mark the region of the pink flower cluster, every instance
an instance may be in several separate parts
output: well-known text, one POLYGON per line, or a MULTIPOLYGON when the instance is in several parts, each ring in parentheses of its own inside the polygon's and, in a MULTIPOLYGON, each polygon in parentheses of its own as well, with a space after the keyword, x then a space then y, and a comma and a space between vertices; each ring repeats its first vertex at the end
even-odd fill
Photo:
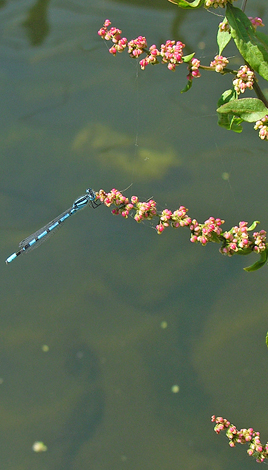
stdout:
POLYGON ((210 67, 214 67, 216 72, 222 72, 223 70, 229 62, 227 58, 219 55, 217 55, 216 57, 215 55, 214 62, 213 60, 210 64, 210 67))
POLYGON ((128 52, 132 58, 138 58, 144 51, 147 47, 147 41, 145 37, 139 36, 137 38, 132 40, 128 42, 128 52))
MULTIPOLYGON (((118 52, 122 52, 128 45, 128 52, 131 58, 139 58, 141 54, 146 53, 146 57, 140 60, 140 67, 144 70, 146 66, 150 64, 153 65, 159 62, 157 56, 161 57, 163 63, 167 64, 169 70, 174 71, 176 67, 183 62, 183 48, 186 46, 180 41, 167 40, 166 43, 161 45, 160 50, 154 44, 147 49, 147 41, 145 37, 139 36, 135 39, 129 41, 125 38, 121 38, 122 31, 115 27, 107 28, 111 25, 111 21, 107 19, 104 23, 102 28, 98 32, 99 36, 106 40, 110 40, 113 42, 113 46, 108 51, 114 55, 118 52)), ((191 76, 195 77, 199 76, 195 70, 199 68, 200 62, 195 59, 193 59, 191 63, 193 72, 191 76), (199 65, 196 65, 198 61, 199 65)))
POLYGON ((204 246, 209 242, 221 243, 220 253, 231 256, 237 253, 247 254, 253 252, 260 253, 266 250, 266 231, 255 232, 250 237, 249 232, 253 230, 258 222, 254 222, 250 228, 247 222, 240 222, 238 226, 232 227, 229 231, 223 232, 221 227, 225 221, 222 219, 211 217, 202 224, 198 223, 196 219, 192 219, 187 215, 188 209, 181 205, 177 210, 173 211, 166 209, 159 213, 156 207, 156 203, 153 199, 144 202, 140 202, 137 196, 132 196, 130 200, 117 190, 113 188, 108 194, 102 188, 95 196, 109 208, 112 204, 116 206, 112 211, 113 214, 122 216, 127 219, 131 211, 135 211, 133 218, 138 222, 145 220, 150 220, 157 216, 158 222, 155 228, 159 235, 168 227, 176 228, 189 226, 191 233, 190 241, 193 243, 200 243, 204 246))
POLYGON ((246 251, 246 250, 253 251, 260 253, 266 249, 266 232, 263 230, 259 232, 254 232, 252 238, 249 234, 248 222, 241 221, 239 225, 234 227, 229 231, 222 234, 224 241, 223 245, 220 250, 221 253, 226 255, 231 256, 236 253, 246 251))
POLYGON ((135 219, 138 223, 144 220, 150 220, 154 217, 157 216, 156 203, 154 200, 150 200, 147 202, 138 202, 138 200, 137 199, 136 206, 136 212, 134 216, 134 221, 135 219))
POLYGON ((166 43, 161 45, 161 49, 160 54, 162 58, 162 62, 168 64, 168 69, 172 71, 174 71, 176 66, 182 63, 184 61, 182 60, 183 54, 183 48, 186 46, 180 41, 175 42, 175 41, 168 40, 166 43))
POLYGON ((253 235, 253 251, 260 253, 266 249, 266 231, 262 230, 259 232, 254 232, 253 235))
POLYGON ((159 52, 155 45, 151 45, 149 49, 149 54, 145 55, 147 56, 139 62, 142 70, 144 70, 146 66, 150 64, 153 65, 159 63, 157 59, 157 55, 158 57, 160 53, 159 52))
MULTIPOLYGON (((247 18, 251 21, 252 25, 254 27, 255 31, 259 25, 260 26, 263 27, 264 25, 261 18, 257 17, 249 17, 247 18)), ((222 32, 230 32, 230 27, 226 19, 222 22, 219 25, 219 30, 222 32)))
POLYGON ((191 218, 190 219, 187 215, 188 208, 187 210, 184 206, 179 206, 181 207, 177 210, 173 212, 167 209, 163 210, 160 216, 159 224, 156 225, 156 229, 158 234, 161 234, 164 230, 164 229, 170 225, 171 227, 176 228, 181 227, 188 226, 192 223, 191 218))
POLYGON ((199 224, 194 218, 190 227, 192 234, 190 240, 192 243, 198 242, 202 244, 202 245, 206 245, 209 241, 218 241, 220 236, 221 236, 222 230, 220 227, 225 221, 218 218, 216 219, 211 217, 203 224, 199 224), (215 237, 216 234, 216 239, 215 237))
POLYGON ((228 429, 230 425, 230 422, 226 419, 221 417, 217 417, 217 419, 215 415, 214 414, 211 418, 211 422, 215 422, 216 424, 214 428, 214 430, 218 435, 222 430, 227 429, 228 429))
POLYGON ((224 21, 219 23, 219 31, 222 32, 230 32, 230 27, 228 22, 227 21, 227 20, 224 21))
POLYGON ((254 72, 250 70, 250 68, 246 65, 240 67, 239 71, 237 73, 236 77, 233 81, 233 85, 235 90, 236 90, 237 94, 244 93, 247 88, 252 89, 253 87, 255 76, 254 72))
POLYGON ((247 451, 248 455, 255 457, 257 462, 261 463, 268 458, 268 442, 264 445, 261 444, 259 432, 255 432, 253 428, 243 429, 238 430, 236 427, 227 420, 221 417, 217 417, 216 418, 214 414, 211 418, 211 421, 216 423, 214 429, 214 430, 218 435, 222 430, 226 430, 226 435, 229 440, 230 447, 235 447, 236 443, 242 444, 249 443, 249 448, 247 451))
POLYGON ((162 63, 166 63, 169 70, 174 71, 176 67, 183 62, 183 48, 186 46, 180 41, 176 41, 169 40, 165 42, 167 43, 161 45, 160 52, 157 48, 156 45, 152 45, 149 49, 149 53, 145 58, 140 61, 141 68, 143 69, 150 64, 154 65, 154 64, 158 63, 157 57, 160 56, 162 59, 162 63))
POLYGON ((136 203, 136 198, 137 197, 133 196, 133 203, 129 201, 129 199, 123 195, 119 190, 113 189, 108 193, 101 189, 100 191, 96 193, 96 198, 98 199, 108 207, 109 207, 113 204, 117 207, 111 211, 115 215, 121 214, 124 218, 128 218, 129 213, 134 207, 134 203, 136 203))
POLYGON ((255 29, 256 30, 258 26, 263 27, 264 25, 261 18, 257 17, 248 17, 252 24, 255 29))
POLYGON ((254 127, 254 130, 259 130, 259 137, 263 140, 268 140, 268 115, 267 115, 261 119, 257 121, 254 127))
POLYGON ((123 52, 127 45, 127 39, 125 38, 121 38, 121 35, 122 31, 117 28, 113 27, 111 27, 109 31, 108 28, 111 24, 111 21, 107 19, 104 23, 102 28, 98 31, 98 35, 102 37, 103 39, 107 40, 111 40, 114 44, 109 50, 110 53, 114 55, 118 52, 123 52))
POLYGON ((143 220, 149 220, 157 215, 156 202, 152 200, 145 202, 139 202, 138 196, 131 196, 131 203, 128 198, 122 195, 120 191, 113 189, 108 193, 101 189, 97 194, 96 192, 96 197, 108 207, 109 207, 113 204, 117 207, 111 211, 115 215, 120 215, 127 218, 131 210, 135 208, 136 212, 134 218, 137 222, 141 222, 143 220))
POLYGON ((192 78, 199 78, 201 75, 199 69, 200 65, 200 61, 198 59, 192 58, 194 59, 191 59, 188 65, 189 74, 187 75, 187 79, 190 80, 192 80, 192 78))

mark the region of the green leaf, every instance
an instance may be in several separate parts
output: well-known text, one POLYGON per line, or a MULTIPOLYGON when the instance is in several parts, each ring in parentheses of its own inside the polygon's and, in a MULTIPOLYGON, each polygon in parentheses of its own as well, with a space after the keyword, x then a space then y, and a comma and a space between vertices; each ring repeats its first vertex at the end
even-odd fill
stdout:
POLYGON ((243 121, 243 120, 234 116, 230 115, 223 115, 223 114, 218 116, 218 125, 221 127, 225 128, 226 130, 230 130, 235 132, 237 133, 241 133, 243 130, 241 124, 243 121))
POLYGON ((189 91, 192 86, 192 80, 188 80, 186 86, 185 85, 184 89, 181 90, 181 93, 185 93, 185 92, 189 91))
POLYGON ((248 227, 248 231, 251 231, 255 229, 258 224, 260 224, 260 222, 259 221, 255 221, 250 225, 252 226, 248 227))
POLYGON ((267 260, 267 247, 266 250, 260 254, 260 260, 255 263, 252 265, 248 267, 244 268, 244 270, 248 272, 252 272, 257 270, 264 266, 266 264, 267 260))
MULTIPOLYGON (((232 37, 230 32, 224 31, 220 31, 222 30, 218 29, 217 38, 217 43, 219 47, 219 55, 222 55, 222 53, 224 49, 228 44, 230 41, 232 37)), ((223 22, 223 23, 227 24, 228 23, 226 17, 223 22)))
POLYGON ((266 338, 266 344, 268 348, 268 333, 267 331, 266 338))
POLYGON ((242 99, 236 99, 224 104, 217 109, 217 112, 221 114, 232 114, 239 117, 244 121, 249 122, 255 122, 263 117, 268 114, 268 110, 262 101, 256 98, 246 98, 242 99))
POLYGON ((263 43, 264 45, 264 46, 268 47, 268 36, 265 34, 261 32, 257 31, 255 31, 255 34, 259 41, 263 43))
POLYGON ((191 2, 189 2, 185 0, 169 0, 170 2, 179 5, 177 6, 185 9, 198 8, 202 6, 205 0, 195 0, 191 2))
POLYGON ((190 62, 190 60, 194 57, 195 53, 193 53, 186 56, 183 56, 182 59, 184 63, 186 63, 190 62))
POLYGON ((218 107, 219 107, 236 99, 237 99, 237 95, 236 91, 232 88, 227 90, 223 93, 218 101, 218 107))
MULTIPOLYGON (((218 113, 218 125, 221 127, 225 128, 227 130, 231 130, 238 133, 241 133, 243 129, 241 125, 243 121, 242 119, 235 116, 231 113, 222 114, 218 113)), ((221 106, 227 103, 231 102, 236 99, 237 95, 237 94, 234 89, 229 89, 224 92, 218 102, 218 106, 221 106)))
POLYGON ((268 47, 267 40, 264 41, 263 34, 257 34, 248 17, 238 8, 233 7, 230 3, 227 3, 226 16, 231 30, 231 34, 240 53, 253 70, 260 74, 264 79, 268 80, 268 47))

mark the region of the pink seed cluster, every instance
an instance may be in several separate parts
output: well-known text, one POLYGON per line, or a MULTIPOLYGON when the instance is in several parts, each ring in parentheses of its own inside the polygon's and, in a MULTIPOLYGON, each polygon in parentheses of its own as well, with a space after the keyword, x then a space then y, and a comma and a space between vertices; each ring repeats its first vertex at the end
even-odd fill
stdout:
POLYGON ((252 24, 255 30, 256 30, 258 26, 263 27, 264 25, 262 19, 258 17, 248 17, 252 24))
POLYGON ((213 61, 210 63, 210 67, 214 67, 216 72, 222 72, 223 70, 229 62, 227 58, 219 55, 215 56, 213 61))
MULTIPOLYGON (((125 38, 121 36, 122 32, 119 28, 112 27, 108 29, 111 25, 111 21, 107 19, 104 23, 102 28, 98 32, 99 36, 106 40, 110 40, 113 42, 113 46, 108 51, 115 56, 117 52, 122 52, 127 46, 130 57, 135 58, 139 58, 144 53, 147 55, 139 61, 142 70, 149 64, 153 65, 159 63, 158 56, 161 60, 161 62, 166 64, 169 70, 174 71, 176 67, 183 62, 183 48, 186 46, 181 41, 167 40, 165 44, 161 44, 160 51, 155 45, 151 45, 148 50, 146 37, 140 36, 129 41, 125 38)), ((200 62, 195 59, 193 59, 191 63, 193 72, 191 76, 196 77, 201 75, 196 70, 198 69, 200 62), (198 61, 199 65, 196 65, 198 61)))
POLYGON ((216 417, 214 414, 211 418, 211 421, 215 423, 214 431, 218 434, 224 430, 229 441, 230 447, 235 447, 236 444, 243 444, 247 443, 249 445, 249 449, 247 451, 248 455, 255 457, 257 462, 261 463, 268 458, 268 442, 264 445, 261 444, 260 437, 260 433, 253 430, 253 428, 243 429, 238 430, 235 425, 231 424, 228 420, 221 417, 216 417))
POLYGON ((214 217, 210 217, 204 224, 199 224, 194 218, 190 227, 192 235, 191 236, 190 241, 194 243, 198 242, 204 245, 211 241, 216 241, 215 234, 217 238, 221 236, 222 230, 220 227, 225 221, 218 218, 216 220, 214 217))
POLYGON ((166 208, 161 212, 157 211, 156 201, 151 199, 142 203, 137 196, 132 196, 130 200, 117 190, 113 188, 108 194, 102 189, 96 193, 96 197, 108 207, 114 204, 115 208, 111 211, 115 215, 120 215, 127 219, 130 214, 138 222, 146 220, 151 220, 155 217, 159 220, 155 227, 158 234, 160 234, 169 226, 173 228, 185 227, 189 227, 191 232, 190 241, 193 243, 199 243, 204 246, 209 242, 221 243, 220 253, 224 255, 231 256, 237 253, 247 254, 253 252, 260 253, 266 250, 266 231, 254 232, 251 236, 250 233, 258 222, 255 222, 252 227, 248 227, 248 223, 243 221, 237 226, 232 227, 229 231, 223 232, 222 227, 224 220, 217 218, 211 217, 203 223, 199 223, 196 219, 192 219, 187 215, 188 209, 181 205, 178 210, 172 211, 166 208))
POLYGON ((128 53, 129 53, 131 57, 136 58, 140 56, 144 51, 147 47, 147 42, 146 38, 142 36, 138 36, 137 38, 132 40, 128 42, 128 53))
POLYGON ((254 72, 250 70, 250 68, 246 65, 240 67, 239 71, 237 73, 236 77, 233 81, 233 85, 235 90, 237 94, 244 93, 247 88, 252 89, 253 87, 255 76, 254 72))
POLYGON ((136 222, 140 222, 144 220, 150 220, 157 215, 156 203, 153 199, 150 200, 146 202, 139 202, 137 199, 136 206, 136 212, 134 216, 134 220, 136 220, 136 222))
POLYGON ((159 216, 159 222, 156 226, 157 233, 160 234, 163 232, 166 227, 170 226, 174 228, 188 226, 192 223, 191 218, 190 219, 187 215, 188 208, 187 210, 184 206, 180 206, 179 209, 173 212, 167 209, 163 210, 161 214, 159 216))
POLYGON ((259 137, 263 140, 268 140, 268 115, 267 115, 262 118, 262 119, 257 121, 254 127, 254 130, 259 130, 259 137))
POLYGON ((221 253, 226 255, 231 256, 236 253, 248 250, 260 253, 266 249, 266 232, 263 230, 259 232, 254 232, 252 237, 249 234, 248 222, 243 221, 239 223, 239 226, 235 226, 229 231, 224 232, 222 235, 225 240, 220 250, 221 253))
POLYGON ((254 232, 253 235, 253 251, 257 252, 255 253, 260 253, 264 251, 266 248, 266 231, 262 230, 259 232, 254 232))
POLYGON ((177 42, 170 40, 169 40, 165 42, 167 43, 161 45, 161 47, 160 54, 162 58, 162 62, 168 64, 168 69, 172 71, 174 71, 176 66, 182 63, 184 61, 182 60, 183 54, 183 48, 186 46, 181 41, 177 41, 177 42))
POLYGON ((152 45, 149 49, 149 53, 147 54, 145 58, 141 59, 139 63, 140 63, 141 69, 144 70, 146 66, 150 64, 153 65, 159 63, 158 59, 157 61, 157 56, 161 55, 160 54, 159 50, 157 49, 156 45, 152 45))
POLYGON ((198 59, 192 58, 194 59, 191 59, 188 65, 189 74, 187 75, 187 79, 190 80, 192 80, 192 78, 199 78, 201 75, 199 69, 200 65, 200 61, 198 59))
POLYGON ((226 20, 224 21, 219 23, 219 31, 222 32, 230 32, 230 28, 229 24, 226 20))
POLYGON ((98 35, 107 41, 110 40, 112 41, 113 45, 109 50, 110 53, 114 55, 118 52, 123 52, 127 45, 127 39, 125 38, 121 38, 122 31, 119 28, 111 27, 109 31, 108 28, 111 24, 111 22, 108 18, 104 23, 102 28, 98 31, 98 35))
MULTIPOLYGON (((113 215, 117 215, 119 214, 126 218, 128 217, 129 213, 133 208, 134 206, 132 202, 130 202, 128 198, 124 196, 121 192, 115 189, 113 189, 108 193, 107 193, 101 189, 97 194, 96 192, 96 198, 100 200, 102 202, 109 208, 112 204, 116 206, 116 208, 112 210, 113 215)), ((135 195, 134 197, 133 201, 134 199, 135 201, 135 195)))
MULTIPOLYGON (((250 21, 255 30, 256 30, 258 26, 263 27, 264 25, 264 24, 261 18, 257 17, 248 17, 248 18, 250 21)), ((230 27, 227 21, 226 20, 220 23, 219 24, 219 31, 222 32, 230 32, 230 27)))

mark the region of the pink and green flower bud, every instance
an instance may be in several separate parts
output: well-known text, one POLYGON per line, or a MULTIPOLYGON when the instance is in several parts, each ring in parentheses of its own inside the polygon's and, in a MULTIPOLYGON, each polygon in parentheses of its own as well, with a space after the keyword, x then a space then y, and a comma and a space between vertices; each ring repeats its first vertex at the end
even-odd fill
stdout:
POLYGON ((192 78, 199 78, 201 75, 199 71, 200 62, 199 60, 194 58, 188 63, 188 67, 189 73, 187 76, 188 81, 189 80, 192 80, 192 78))
POLYGON ((163 224, 161 223, 157 225, 156 224, 156 229, 158 234, 161 234, 164 230, 165 228, 163 224))
POLYGON ((136 196, 132 196, 131 199, 131 203, 135 205, 136 204, 139 202, 139 198, 136 196))
POLYGON ((167 63, 168 65, 168 69, 174 71, 176 67, 177 66, 182 63, 183 63, 183 48, 186 46, 181 41, 177 41, 177 42, 171 40, 167 40, 166 43, 161 45, 160 53, 159 51, 158 51, 162 58, 162 63, 167 63))
POLYGON ((219 26, 219 31, 222 32, 230 32, 230 27, 227 21, 224 21, 220 23, 219 26))
POLYGON ((254 127, 254 130, 259 130, 259 137, 263 140, 268 140, 268 115, 267 115, 262 118, 262 119, 257 121, 254 127))
POLYGON ((119 208, 114 208, 116 209, 112 209, 112 211, 111 211, 113 215, 119 215, 119 208))
POLYGON ((145 51, 143 50, 147 48, 147 42, 145 37, 140 36, 128 42, 128 52, 132 58, 137 58, 145 51))
POLYGON ((248 17, 255 30, 256 30, 258 26, 263 27, 264 25, 261 18, 257 17, 248 17))
POLYGON ((244 93, 247 88, 252 90, 254 84, 255 76, 254 72, 250 70, 250 68, 246 65, 240 67, 239 71, 237 73, 236 77, 233 81, 233 85, 235 90, 237 94, 244 93))
POLYGON ((210 67, 214 67, 216 72, 222 72, 223 70, 229 62, 227 58, 222 56, 217 55, 216 57, 215 55, 214 62, 213 60, 210 64, 210 67))

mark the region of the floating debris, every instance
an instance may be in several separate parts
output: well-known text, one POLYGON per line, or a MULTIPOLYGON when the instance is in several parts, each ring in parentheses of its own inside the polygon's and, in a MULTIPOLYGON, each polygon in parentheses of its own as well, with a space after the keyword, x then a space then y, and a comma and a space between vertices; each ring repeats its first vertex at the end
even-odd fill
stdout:
POLYGON ((44 443, 40 441, 36 441, 36 443, 35 441, 32 447, 32 450, 35 452, 43 452, 47 451, 47 447, 44 443))

